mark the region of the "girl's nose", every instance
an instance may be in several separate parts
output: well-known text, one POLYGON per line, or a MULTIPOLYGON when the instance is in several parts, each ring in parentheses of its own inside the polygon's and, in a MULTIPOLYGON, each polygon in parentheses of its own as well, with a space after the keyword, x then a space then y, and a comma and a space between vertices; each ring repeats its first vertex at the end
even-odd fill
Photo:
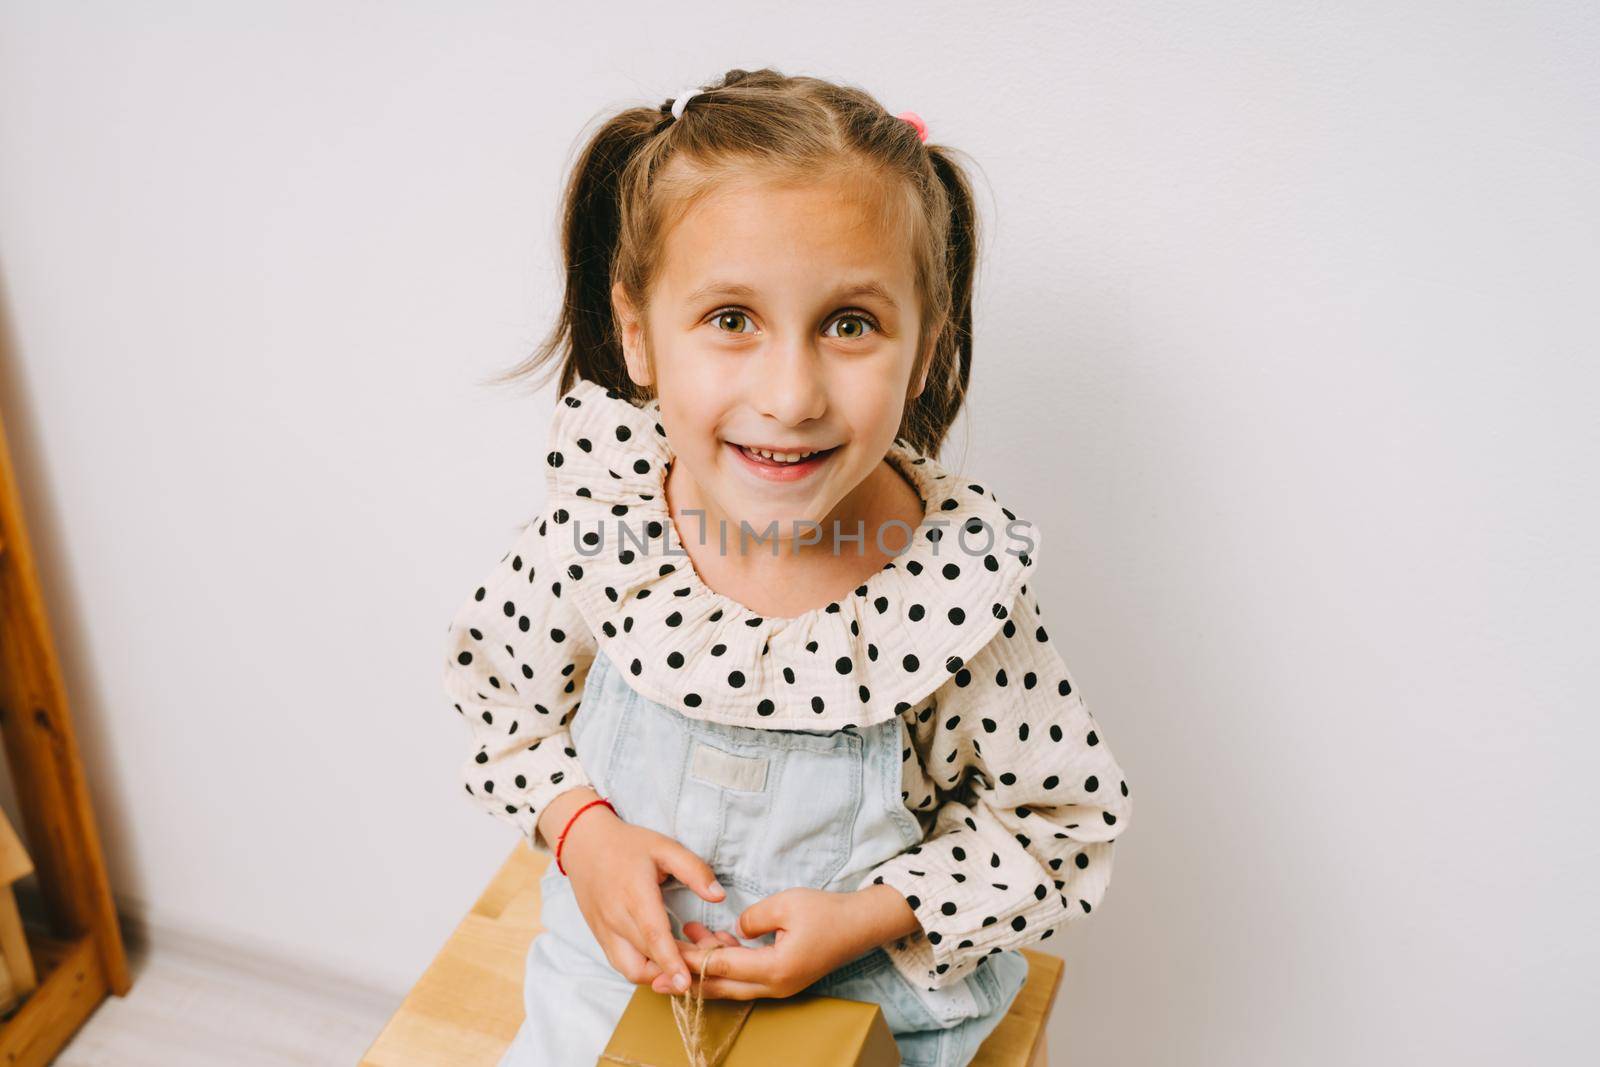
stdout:
POLYGON ((817 354, 805 340, 792 339, 775 343, 769 347, 757 365, 752 390, 752 404, 764 415, 783 425, 795 426, 820 417, 827 411, 827 391, 817 354))

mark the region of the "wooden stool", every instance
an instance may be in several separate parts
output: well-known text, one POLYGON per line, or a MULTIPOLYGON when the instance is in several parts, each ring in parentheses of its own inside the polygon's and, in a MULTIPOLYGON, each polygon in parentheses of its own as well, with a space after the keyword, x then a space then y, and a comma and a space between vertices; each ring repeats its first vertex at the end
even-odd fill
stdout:
MULTIPOLYGON (((365 1054, 359 1067, 494 1067, 512 1041, 523 1019, 522 984, 526 953, 539 928, 539 883, 549 859, 520 842, 365 1054)), ((972 1067, 1047 1067, 1045 1028, 1064 965, 1055 956, 1023 950, 1030 966, 1028 979, 1006 1017, 981 1047, 972 1067)))

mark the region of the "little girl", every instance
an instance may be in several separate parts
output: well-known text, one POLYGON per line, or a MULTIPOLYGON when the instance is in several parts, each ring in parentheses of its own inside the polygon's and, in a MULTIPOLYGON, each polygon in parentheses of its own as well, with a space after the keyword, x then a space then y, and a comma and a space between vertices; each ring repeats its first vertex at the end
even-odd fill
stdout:
POLYGON ((452 619, 444 684, 472 739, 465 790, 554 858, 541 884, 543 928, 526 957, 524 1022, 501 1067, 587 1067, 599 1057, 637 983, 681 993, 704 972, 704 997, 745 999, 811 992, 880 1004, 907 1065, 965 1065, 1008 1009, 1028 971, 1018 947, 1049 938, 1101 902, 1132 803, 1123 774, 1043 625, 1031 578, 1039 534, 982 485, 944 469, 933 459, 962 404, 969 379, 976 215, 964 174, 912 113, 894 117, 866 93, 813 78, 733 70, 718 85, 617 114, 593 134, 565 194, 565 308, 554 335, 515 376, 563 353, 559 400, 550 426, 545 505, 452 619))

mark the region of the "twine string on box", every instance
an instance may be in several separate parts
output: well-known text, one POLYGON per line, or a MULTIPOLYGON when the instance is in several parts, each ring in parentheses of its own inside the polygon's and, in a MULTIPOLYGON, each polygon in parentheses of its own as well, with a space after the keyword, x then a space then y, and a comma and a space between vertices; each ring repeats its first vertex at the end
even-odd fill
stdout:
MULTIPOLYGON (((716 948, 725 947, 720 944, 708 950, 699 967, 701 982, 681 995, 671 995, 670 1000, 675 1023, 681 1039, 689 1067, 717 1067, 734 1043, 754 1006, 752 1001, 743 1002, 729 1032, 716 1050, 708 1055, 704 1047, 702 987, 709 958, 716 948)), ((658 1065, 615 1054, 608 1051, 603 1064, 621 1067, 658 1067, 658 1065)))
POLYGON ((744 1002, 730 1031, 716 1050, 708 1054, 704 1046, 703 1017, 703 984, 707 965, 712 955, 717 949, 725 946, 718 944, 710 948, 702 958, 699 969, 700 981, 683 994, 672 996, 671 1003, 674 1019, 683 1044, 689 1067, 717 1067, 736 1039, 753 1006, 751 1001, 744 1002))

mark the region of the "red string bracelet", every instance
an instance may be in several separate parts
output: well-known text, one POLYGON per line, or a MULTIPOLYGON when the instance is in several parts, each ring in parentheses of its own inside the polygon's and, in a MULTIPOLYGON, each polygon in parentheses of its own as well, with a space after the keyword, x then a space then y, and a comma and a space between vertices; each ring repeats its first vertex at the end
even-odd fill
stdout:
POLYGON ((561 858, 562 849, 567 836, 572 826, 581 815, 592 807, 603 805, 616 814, 615 808, 606 798, 598 798, 585 803, 570 816, 558 837, 555 854, 558 869, 562 875, 566 875, 561 858))

